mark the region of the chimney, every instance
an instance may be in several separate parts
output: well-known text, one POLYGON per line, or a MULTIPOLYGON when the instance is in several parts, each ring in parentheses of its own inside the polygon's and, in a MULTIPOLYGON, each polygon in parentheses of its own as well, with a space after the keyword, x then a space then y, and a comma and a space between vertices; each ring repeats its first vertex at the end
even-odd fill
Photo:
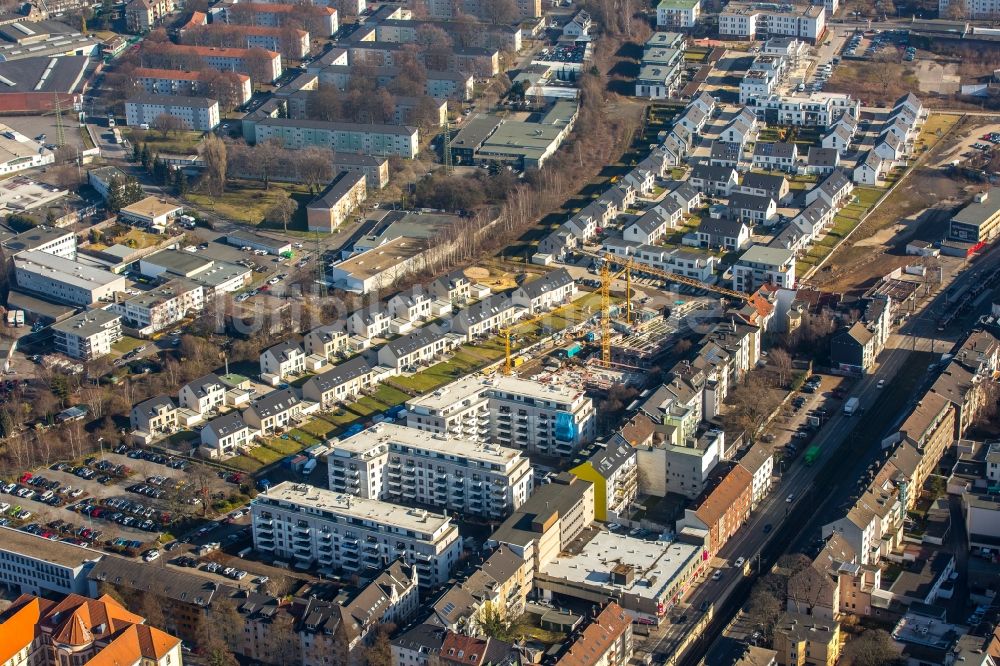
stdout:
POLYGON ((981 203, 985 202, 988 198, 989 193, 990 192, 986 191, 975 194, 974 201, 977 203, 981 203))

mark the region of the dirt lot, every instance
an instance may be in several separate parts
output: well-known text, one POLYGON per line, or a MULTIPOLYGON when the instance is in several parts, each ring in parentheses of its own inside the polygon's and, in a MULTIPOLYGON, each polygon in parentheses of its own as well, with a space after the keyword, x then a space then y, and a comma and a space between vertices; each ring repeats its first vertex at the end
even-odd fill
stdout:
POLYGON ((813 275, 810 281, 823 289, 833 291, 848 291, 866 288, 880 277, 894 269, 916 261, 913 257, 905 257, 905 243, 913 239, 932 241, 940 239, 945 229, 948 212, 966 196, 968 185, 952 179, 942 169, 935 167, 941 159, 967 140, 966 134, 977 136, 982 134, 981 126, 987 124, 984 119, 972 117, 960 122, 948 136, 930 149, 922 161, 906 179, 857 230, 849 242, 838 248, 823 269, 813 275))

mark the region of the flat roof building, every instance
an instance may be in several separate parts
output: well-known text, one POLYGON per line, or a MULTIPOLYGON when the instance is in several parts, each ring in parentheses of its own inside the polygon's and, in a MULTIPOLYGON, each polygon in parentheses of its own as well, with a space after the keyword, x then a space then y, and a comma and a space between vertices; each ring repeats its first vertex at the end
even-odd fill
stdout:
POLYGON ((77 305, 88 305, 101 301, 112 301, 115 291, 124 291, 127 285, 125 278, 107 271, 38 250, 29 250, 20 253, 14 260, 16 281, 20 288, 60 302, 77 305))
POLYGON ((348 291, 364 294, 380 289, 387 289, 413 269, 422 253, 428 248, 424 240, 400 237, 353 256, 339 263, 330 265, 327 273, 329 282, 348 291))
POLYGON ((92 309, 73 316, 61 322, 52 325, 56 350, 73 358, 86 361, 108 354, 112 351, 112 345, 122 338, 121 317, 118 313, 100 309, 92 309))
POLYGON ((954 241, 976 243, 993 241, 1000 232, 1000 188, 994 187, 985 192, 977 194, 973 201, 952 217, 949 224, 949 239, 954 241))
POLYGON ((91 596, 94 590, 87 578, 88 573, 98 561, 107 556, 91 549, 62 542, 54 542, 32 534, 6 527, 0 527, 0 583, 11 587, 23 594, 31 594, 48 598, 59 598, 70 593, 91 596))
POLYGON ((458 560, 461 544, 457 528, 446 515, 434 514, 422 509, 412 509, 377 500, 356 497, 302 484, 283 482, 258 495, 251 503, 253 538, 256 549, 297 564, 356 573, 379 570, 398 558, 416 566, 421 586, 432 587, 446 582, 458 560))

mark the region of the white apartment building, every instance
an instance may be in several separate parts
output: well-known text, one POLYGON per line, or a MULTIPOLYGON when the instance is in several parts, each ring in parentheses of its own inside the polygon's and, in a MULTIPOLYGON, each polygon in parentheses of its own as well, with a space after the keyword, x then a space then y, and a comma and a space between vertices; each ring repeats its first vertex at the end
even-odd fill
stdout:
POLYGON ((390 501, 413 502, 439 510, 478 516, 489 519, 504 519, 525 501, 533 488, 533 473, 528 459, 518 450, 440 434, 434 434, 400 425, 382 423, 337 443, 328 457, 329 488, 336 492, 343 492, 362 497, 390 501))
MULTIPOLYGON (((301 13, 295 4, 256 2, 254 3, 220 3, 210 11, 213 17, 213 22, 217 19, 230 24, 247 24, 256 26, 275 27, 282 27, 290 16, 294 17, 297 12, 301 13)), ((312 10, 320 15, 314 17, 314 22, 322 26, 320 37, 328 37, 336 33, 339 28, 339 19, 337 10, 332 7, 318 7, 312 10)))
POLYGON ((700 0, 663 0, 656 6, 657 28, 690 28, 694 27, 701 13, 701 7, 700 0))
POLYGON ((942 18, 948 16, 950 8, 953 2, 958 3, 961 8, 959 15, 962 18, 977 19, 995 19, 1000 13, 1000 0, 938 0, 939 10, 939 14, 942 18))
POLYGON ((106 355, 112 351, 112 345, 122 337, 121 316, 108 310, 95 309, 80 313, 58 323, 52 325, 56 350, 72 358, 86 361, 106 355))
POLYGON ((769 283, 782 288, 791 289, 795 284, 795 255, 791 250, 775 247, 767 247, 759 245, 754 245, 744 253, 733 267, 733 289, 748 293, 752 293, 763 284, 769 283))
POLYGON ((137 331, 140 335, 149 336, 166 328, 204 309, 204 286, 182 279, 175 279, 163 285, 120 302, 113 304, 111 308, 122 316, 124 325, 137 331))
MULTIPOLYGON (((136 68, 132 74, 132 78, 140 89, 151 95, 173 95, 196 96, 207 91, 202 83, 202 78, 207 78, 203 72, 150 68, 136 68)), ((245 74, 236 73, 231 83, 236 94, 235 99, 240 104, 244 104, 249 101, 252 96, 252 87, 250 77, 245 74)))
POLYGON ((69 304, 85 306, 100 301, 113 301, 115 292, 124 291, 127 287, 126 278, 107 271, 44 252, 30 249, 14 257, 15 277, 18 286, 24 290, 44 295, 48 298, 69 304))
MULTIPOLYGON (((167 52, 167 57, 174 56, 184 57, 185 56, 201 58, 207 68, 223 71, 231 71, 248 75, 253 79, 260 76, 260 83, 271 82, 280 77, 283 72, 282 60, 279 53, 267 51, 268 60, 265 67, 258 67, 255 58, 254 49, 229 48, 185 45, 172 45, 167 52)), ((257 3, 246 3, 249 7, 257 3)))
POLYGON ((187 130, 202 131, 210 131, 219 125, 220 119, 219 105, 216 100, 200 97, 191 97, 175 95, 147 95, 130 98, 125 104, 127 125, 134 127, 145 125, 155 127, 157 119, 164 114, 179 119, 187 130))
POLYGON ((769 76, 766 72, 758 70, 749 70, 740 83, 739 94, 739 104, 746 105, 751 99, 763 99, 771 95, 777 82, 776 78, 769 76))
POLYGON ((407 427, 482 442, 497 442, 504 446, 540 453, 567 455, 595 437, 596 415, 592 401, 579 390, 560 384, 546 385, 517 377, 498 376, 488 379, 467 377, 407 402, 407 427))
POLYGON ((806 95, 773 95, 769 97, 756 100, 756 110, 758 118, 764 120, 769 124, 808 126, 826 128, 834 124, 846 113, 850 112, 854 119, 860 117, 860 101, 844 93, 813 92, 806 95))
POLYGON ((579 388, 554 383, 545 385, 511 376, 503 376, 494 378, 490 396, 491 433, 493 440, 504 446, 523 449, 531 453, 566 456, 594 439, 596 432, 596 413, 592 400, 579 388))
POLYGON ((227 388, 215 374, 209 374, 192 381, 181 388, 178 395, 180 406, 199 414, 204 415, 225 404, 225 399, 227 388))
POLYGON ((421 587, 432 587, 446 583, 462 552, 458 528, 447 515, 434 514, 422 509, 412 509, 377 500, 356 497, 307 485, 283 482, 258 495, 251 503, 254 548, 294 564, 327 570, 362 574, 379 570, 399 558, 416 567, 421 587))
POLYGON ((719 34, 724 37, 732 37, 751 40, 778 35, 789 36, 814 42, 825 33, 826 10, 823 6, 810 4, 798 5, 787 4, 785 5, 730 2, 719 15, 719 34))
POLYGON ((8 257, 27 251, 40 251, 70 260, 75 260, 77 255, 77 242, 76 235, 73 231, 54 227, 40 226, 15 235, 2 241, 3 249, 8 257))
POLYGON ((415 157, 419 151, 419 130, 408 126, 334 122, 277 118, 267 118, 260 121, 245 124, 245 133, 249 124, 250 136, 245 137, 256 144, 272 139, 280 140, 287 149, 299 149, 312 146, 331 149, 336 152, 348 152, 380 156, 397 156, 409 159, 415 157))

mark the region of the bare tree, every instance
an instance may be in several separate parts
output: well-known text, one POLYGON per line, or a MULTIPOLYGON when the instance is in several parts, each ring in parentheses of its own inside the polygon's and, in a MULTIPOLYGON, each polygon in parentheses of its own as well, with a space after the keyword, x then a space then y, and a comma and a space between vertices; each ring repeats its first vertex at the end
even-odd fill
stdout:
POLYGON ((287 232, 288 225, 298 208, 297 202, 286 193, 283 197, 278 200, 266 213, 266 220, 273 223, 278 223, 282 224, 284 231, 287 232))
POLYGON ((792 359, 790 354, 783 348, 775 348, 770 353, 769 358, 770 364, 778 374, 778 380, 781 386, 785 386, 790 376, 792 368, 792 359))
POLYGON ((160 132, 164 139, 171 133, 176 133, 187 128, 186 123, 180 118, 171 114, 163 113, 156 117, 151 125, 152 128, 160 132))
POLYGON ((205 171, 204 175, 210 193, 214 196, 219 196, 224 192, 227 170, 227 146, 221 139, 214 135, 208 135, 202 143, 201 154, 205 164, 205 171))

